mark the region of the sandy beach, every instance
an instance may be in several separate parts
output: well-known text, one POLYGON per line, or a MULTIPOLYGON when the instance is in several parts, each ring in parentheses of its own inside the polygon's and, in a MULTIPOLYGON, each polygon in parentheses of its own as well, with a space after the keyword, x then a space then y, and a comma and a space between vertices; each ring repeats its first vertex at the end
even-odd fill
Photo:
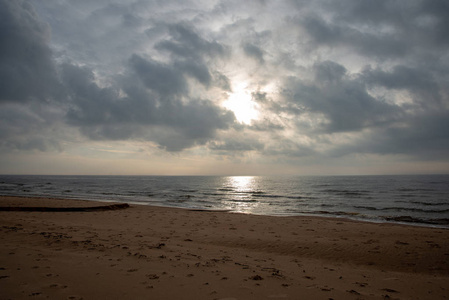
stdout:
MULTIPOLYGON (((212 212, 134 205, 127 208, 118 207, 88 210, 23 211, 19 210, 0 211, 0 299, 247 299, 449 299, 449 229, 359 222, 350 220, 313 217, 273 217, 220 212, 212 212)), ((0 207, 92 208, 114 204, 88 201, 9 197, 0 197, 0 207)))

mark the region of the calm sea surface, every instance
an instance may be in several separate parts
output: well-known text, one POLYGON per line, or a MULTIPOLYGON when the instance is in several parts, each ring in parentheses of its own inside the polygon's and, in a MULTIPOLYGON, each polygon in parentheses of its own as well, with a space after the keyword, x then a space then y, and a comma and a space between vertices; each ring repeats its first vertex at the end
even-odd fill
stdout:
POLYGON ((302 215, 315 215, 351 218, 377 222, 402 222, 436 226, 449 227, 449 175, 426 175, 424 176, 329 176, 323 177, 265 176, 257 177, 180 176, 0 176, 0 195, 32 196, 126 202, 162 206, 214 210, 227 210, 244 213, 281 216, 302 215))

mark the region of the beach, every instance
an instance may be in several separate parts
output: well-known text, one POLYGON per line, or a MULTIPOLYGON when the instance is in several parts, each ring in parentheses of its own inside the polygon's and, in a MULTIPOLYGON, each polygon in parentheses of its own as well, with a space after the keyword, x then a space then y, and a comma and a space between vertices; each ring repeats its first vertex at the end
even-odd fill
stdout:
POLYGON ((0 299, 251 299, 449 299, 449 229, 383 223, 371 223, 345 219, 302 216, 276 217, 214 211, 207 211, 139 205, 132 204, 128 207, 110 207, 113 203, 60 199, 32 198, 1 196, 0 207, 19 208, 63 208, 58 210, 33 209, 0 211, 0 299), (64 208, 90 208, 69 211, 64 208))

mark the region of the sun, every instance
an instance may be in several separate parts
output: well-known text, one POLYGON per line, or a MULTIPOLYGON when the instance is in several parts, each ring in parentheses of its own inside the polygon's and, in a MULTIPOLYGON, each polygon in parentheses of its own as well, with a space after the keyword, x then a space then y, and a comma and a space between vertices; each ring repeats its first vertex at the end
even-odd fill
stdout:
POLYGON ((245 89, 247 85, 241 84, 233 93, 229 93, 228 99, 223 103, 224 107, 230 110, 234 113, 237 120, 241 123, 249 125, 253 120, 257 119, 259 114, 258 107, 257 103, 253 101, 251 95, 249 91, 245 89))

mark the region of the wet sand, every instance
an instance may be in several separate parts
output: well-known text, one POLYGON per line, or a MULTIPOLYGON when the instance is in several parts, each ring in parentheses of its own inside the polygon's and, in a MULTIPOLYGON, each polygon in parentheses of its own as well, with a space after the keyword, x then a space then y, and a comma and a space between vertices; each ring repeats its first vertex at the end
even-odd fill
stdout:
MULTIPOLYGON (((339 219, 312 217, 274 217, 132 205, 126 208, 98 210, 52 211, 0 211, 0 299, 255 299, 449 299, 449 230, 392 224, 378 224, 339 219)), ((107 206, 112 204, 85 201, 11 197, 0 197, 0 207, 82 207, 107 206)))

